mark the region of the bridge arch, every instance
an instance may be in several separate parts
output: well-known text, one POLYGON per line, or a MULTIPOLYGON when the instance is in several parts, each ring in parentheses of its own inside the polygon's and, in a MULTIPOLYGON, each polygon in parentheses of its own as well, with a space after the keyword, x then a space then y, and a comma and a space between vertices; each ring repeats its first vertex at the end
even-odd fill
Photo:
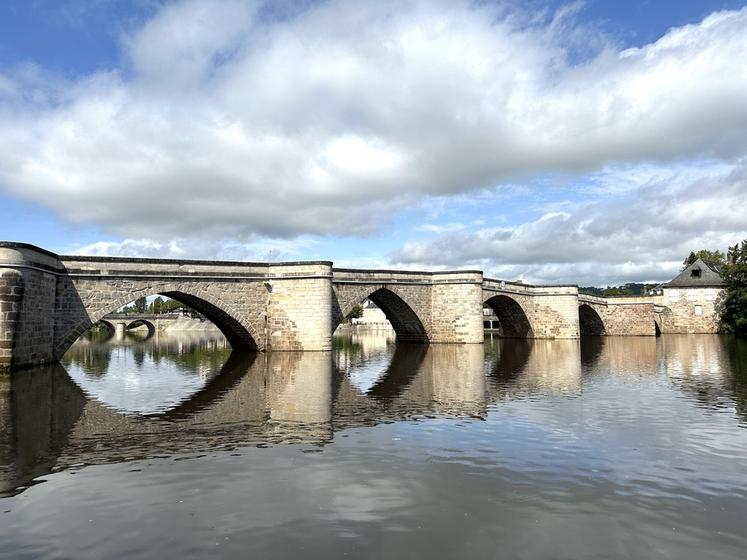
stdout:
POLYGON ((600 314, 590 305, 586 303, 581 303, 579 306, 579 334, 582 336, 603 336, 607 334, 604 322, 600 314))
POLYGON ((356 305, 362 304, 366 299, 370 300, 382 310, 395 332, 397 342, 428 343, 431 339, 425 327, 424 322, 415 310, 416 306, 409 295, 395 286, 377 285, 363 285, 351 292, 346 292, 343 298, 338 291, 339 312, 333 314, 333 332, 356 305))
POLYGON ((98 320, 98 324, 104 326, 107 332, 107 339, 112 337, 115 335, 116 329, 114 325, 109 321, 104 319, 98 320))
POLYGON ((67 329, 55 347, 56 358, 60 359, 72 344, 95 323, 138 298, 159 295, 163 295, 193 308, 215 324, 235 350, 244 350, 253 351, 262 350, 261 339, 255 326, 247 321, 238 319, 241 315, 229 305, 222 301, 219 295, 201 289, 199 295, 192 293, 198 286, 188 286, 177 284, 156 284, 147 289, 121 296, 98 304, 95 309, 86 308, 86 316, 67 329))
POLYGON ((126 330, 136 328, 141 325, 146 326, 147 330, 146 340, 151 338, 156 332, 156 326, 150 321, 146 319, 139 318, 135 320, 127 323, 125 327, 126 330))
POLYGON ((520 303, 515 299, 507 295, 501 294, 491 296, 483 305, 487 305, 493 310, 499 321, 499 336, 507 338, 534 338, 534 330, 526 312, 520 303))

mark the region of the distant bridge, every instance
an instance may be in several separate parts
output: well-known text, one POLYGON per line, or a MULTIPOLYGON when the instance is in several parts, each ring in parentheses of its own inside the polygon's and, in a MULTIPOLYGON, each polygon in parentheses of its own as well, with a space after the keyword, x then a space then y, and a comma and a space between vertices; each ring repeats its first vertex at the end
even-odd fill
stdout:
POLYGON ((623 301, 580 295, 575 285, 532 285, 484 278, 481 271, 424 272, 333 268, 329 261, 268 263, 69 256, 61 256, 28 244, 0 242, 0 367, 9 368, 58 361, 75 340, 91 326, 137 298, 161 294, 184 303, 209 319, 222 331, 233 348, 260 351, 331 350, 333 332, 356 305, 369 298, 386 314, 400 341, 424 343, 483 343, 483 306, 488 305, 497 315, 501 336, 524 338, 575 338, 585 334, 630 335, 654 335, 657 329, 653 302, 623 301))
POLYGON ((113 334, 122 335, 126 330, 143 325, 147 328, 149 336, 164 329, 175 321, 185 318, 183 314, 174 313, 164 314, 132 313, 111 313, 101 318, 98 322, 106 327, 113 334))

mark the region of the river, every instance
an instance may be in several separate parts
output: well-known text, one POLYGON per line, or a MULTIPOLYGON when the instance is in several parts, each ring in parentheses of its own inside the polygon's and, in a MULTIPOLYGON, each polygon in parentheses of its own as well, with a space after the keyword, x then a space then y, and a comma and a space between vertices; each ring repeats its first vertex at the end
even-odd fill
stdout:
POLYGON ((202 558, 206 557, 307 558, 557 558, 742 559, 747 546, 747 341, 712 335, 586 338, 579 340, 526 340, 487 338, 484 345, 399 345, 384 333, 336 338, 334 352, 234 354, 221 335, 186 333, 145 337, 128 334, 123 340, 80 338, 60 363, 0 378, 0 558, 202 558))

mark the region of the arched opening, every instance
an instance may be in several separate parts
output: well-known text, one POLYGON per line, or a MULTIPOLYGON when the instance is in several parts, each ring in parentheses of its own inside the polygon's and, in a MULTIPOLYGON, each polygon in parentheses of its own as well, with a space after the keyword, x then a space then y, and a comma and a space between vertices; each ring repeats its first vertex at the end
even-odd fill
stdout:
POLYGON ((579 306, 579 330, 581 336, 602 336, 606 334, 606 330, 603 322, 599 314, 588 304, 584 303, 579 306))
POLYGON ((533 329, 525 312, 519 303, 512 298, 504 295, 496 295, 487 300, 484 304, 490 307, 497 318, 497 326, 494 320, 490 321, 492 329, 496 330, 499 336, 507 338, 533 338, 533 329))
POLYGON ((222 309, 211 303, 205 300, 195 296, 179 292, 167 291, 169 292, 162 292, 163 295, 179 302, 196 311, 214 324, 220 330, 234 350, 255 351, 259 349, 255 339, 254 333, 251 332, 235 318, 222 309))
POLYGON ((142 338, 146 340, 151 338, 156 332, 156 328, 154 324, 150 321, 145 319, 137 319, 126 325, 126 330, 133 332, 136 332, 142 336, 142 338))
POLYGON ((97 341, 105 341, 111 338, 115 335, 115 326, 110 322, 106 320, 101 320, 94 324, 88 332, 90 339, 97 341))
POLYGON ((260 349, 257 343, 257 332, 253 325, 235 318, 230 306, 226 306, 218 297, 201 297, 172 289, 167 285, 163 289, 136 299, 123 299, 113 301, 82 318, 76 326, 71 327, 56 346, 56 355, 60 359, 78 338, 98 323, 102 322, 116 332, 116 326, 123 322, 126 328, 144 323, 148 329, 149 335, 154 333, 156 329, 152 320, 161 319, 203 321, 221 333, 232 349, 244 351, 256 351, 260 349), (159 313, 154 313, 155 303, 160 303, 159 313), (162 296, 167 298, 165 303, 162 296))
POLYGON ((394 332, 397 342, 420 343, 428 343, 429 339, 426 331, 419 317, 406 301, 394 292, 386 288, 380 288, 358 301, 348 309, 342 310, 342 320, 355 308, 364 307, 363 321, 356 324, 363 326, 367 325, 365 312, 367 308, 377 311, 379 315, 383 314, 394 332), (367 307, 365 303, 370 301, 373 305, 367 307))

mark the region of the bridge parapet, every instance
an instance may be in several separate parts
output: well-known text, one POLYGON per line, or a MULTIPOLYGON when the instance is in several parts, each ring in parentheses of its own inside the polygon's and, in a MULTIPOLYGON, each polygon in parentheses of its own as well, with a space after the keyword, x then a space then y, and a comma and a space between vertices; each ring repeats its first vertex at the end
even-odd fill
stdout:
POLYGON ((426 285, 458 283, 477 283, 482 284, 482 271, 413 271, 391 270, 333 268, 333 282, 339 284, 401 284, 426 285))
POLYGON ((578 290, 576 285, 543 285, 541 286, 502 280, 486 278, 482 286, 486 290, 511 294, 532 295, 578 295, 578 290))

